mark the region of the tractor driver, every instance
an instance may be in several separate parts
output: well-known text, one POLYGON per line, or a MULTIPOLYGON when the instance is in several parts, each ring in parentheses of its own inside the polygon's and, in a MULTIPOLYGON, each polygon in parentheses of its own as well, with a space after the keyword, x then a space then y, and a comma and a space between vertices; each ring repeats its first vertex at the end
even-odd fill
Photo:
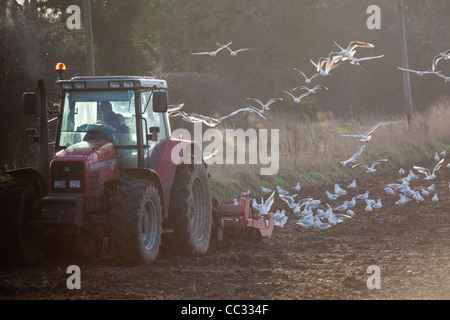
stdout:
POLYGON ((124 117, 120 114, 115 113, 112 109, 112 104, 108 101, 102 101, 99 105, 100 110, 103 116, 103 121, 107 124, 117 129, 118 132, 124 133, 128 133, 130 131, 129 130, 125 123, 124 117))

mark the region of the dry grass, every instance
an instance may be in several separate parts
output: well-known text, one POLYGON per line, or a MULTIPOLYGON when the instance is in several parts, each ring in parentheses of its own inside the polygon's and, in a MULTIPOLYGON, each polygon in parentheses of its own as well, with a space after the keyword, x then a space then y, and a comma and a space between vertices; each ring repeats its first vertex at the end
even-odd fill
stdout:
POLYGON ((409 127, 405 118, 370 119, 363 122, 346 122, 334 119, 330 116, 325 116, 318 122, 297 122, 291 117, 280 114, 270 117, 269 128, 278 128, 280 133, 280 170, 275 176, 260 176, 260 165, 218 165, 214 164, 210 166, 213 192, 220 199, 229 200, 248 190, 259 194, 261 184, 271 188, 277 185, 288 187, 293 187, 298 180, 304 185, 318 185, 326 182, 347 179, 366 173, 362 168, 353 168, 340 165, 340 161, 345 160, 352 156, 364 143, 354 138, 341 136, 341 134, 360 134, 381 121, 381 126, 373 133, 372 138, 357 161, 370 164, 375 160, 386 157, 390 161, 380 165, 376 169, 381 170, 404 166, 414 162, 433 157, 435 152, 439 152, 450 146, 450 98, 443 98, 437 102, 424 114, 416 114, 409 127))

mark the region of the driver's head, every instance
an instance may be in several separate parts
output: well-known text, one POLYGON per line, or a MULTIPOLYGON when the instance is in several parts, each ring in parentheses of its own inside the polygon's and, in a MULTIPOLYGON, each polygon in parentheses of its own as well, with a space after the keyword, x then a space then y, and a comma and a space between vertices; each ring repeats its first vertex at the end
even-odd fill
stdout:
POLYGON ((102 101, 99 106, 102 113, 102 114, 106 115, 111 113, 112 111, 112 104, 108 101, 102 101))

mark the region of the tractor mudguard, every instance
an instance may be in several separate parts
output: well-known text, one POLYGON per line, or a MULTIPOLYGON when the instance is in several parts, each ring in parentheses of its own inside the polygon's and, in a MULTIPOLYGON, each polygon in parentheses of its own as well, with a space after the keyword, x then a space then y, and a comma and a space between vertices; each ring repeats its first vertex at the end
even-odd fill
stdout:
POLYGON ((39 199, 41 199, 48 194, 48 187, 46 181, 39 171, 33 168, 22 168, 18 169, 15 169, 4 172, 11 176, 15 179, 24 179, 30 181, 35 188, 37 190, 40 192, 39 199))

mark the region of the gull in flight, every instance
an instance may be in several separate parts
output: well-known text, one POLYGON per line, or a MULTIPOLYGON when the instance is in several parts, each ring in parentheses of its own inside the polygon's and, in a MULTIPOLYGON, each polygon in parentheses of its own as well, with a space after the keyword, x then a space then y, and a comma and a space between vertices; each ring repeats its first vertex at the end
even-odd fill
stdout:
POLYGON ((249 100, 254 101, 258 103, 263 107, 261 108, 263 109, 259 110, 262 114, 265 110, 270 110, 269 106, 273 103, 279 101, 283 101, 283 98, 273 98, 266 102, 265 104, 260 100, 256 98, 247 98, 247 100, 249 100))
POLYGON ((443 158, 434 166, 432 173, 429 169, 417 166, 413 166, 413 169, 417 170, 417 171, 426 175, 426 180, 434 180, 436 177, 435 172, 441 168, 443 161, 444 163, 444 158, 443 158))
POLYGON ((436 75, 444 79, 446 83, 449 83, 450 81, 450 76, 446 76, 440 73, 437 73, 436 75))
POLYGON ((314 220, 314 226, 320 229, 326 229, 332 226, 330 225, 332 224, 323 223, 320 219, 320 218, 316 216, 314 220))
POLYGON ((298 194, 292 195, 293 196, 287 195, 279 194, 279 197, 289 205, 289 207, 293 209, 295 206, 295 200, 294 200, 297 195, 298 194))
POLYGON ((233 51, 230 47, 229 49, 229 45, 233 42, 231 42, 227 45, 223 45, 218 43, 215 43, 220 46, 221 46, 222 49, 225 48, 229 50, 231 56, 235 56, 240 52, 246 51, 253 50, 253 48, 242 48, 235 51, 233 51))
POLYGON ((261 198, 261 203, 256 205, 260 214, 265 214, 269 213, 270 209, 274 202, 274 199, 275 191, 264 201, 262 197, 261 198))
POLYGON ((309 95, 309 93, 305 93, 301 95, 298 97, 296 97, 292 94, 291 93, 284 90, 280 90, 284 92, 292 97, 294 102, 296 103, 300 103, 301 100, 308 95, 309 95))
POLYGON ((341 61, 352 60, 355 53, 357 47, 374 48, 374 45, 366 42, 356 41, 351 41, 347 47, 346 49, 345 49, 341 47, 335 42, 335 44, 342 50, 339 52, 331 52, 328 57, 326 63, 325 67, 325 71, 327 74, 331 70, 333 65, 337 62, 341 61))
POLYGON ((365 61, 374 59, 378 59, 384 57, 384 55, 379 55, 381 56, 377 56, 365 57, 359 58, 353 57, 353 59, 349 62, 353 65, 360 66, 361 69, 363 70, 363 69, 360 63, 361 61, 365 61))
POLYGON ((168 105, 168 107, 167 112, 169 113, 180 110, 184 107, 184 103, 182 103, 178 105, 168 105))
POLYGON ((442 72, 440 71, 436 71, 438 72, 429 70, 427 71, 420 71, 409 69, 399 67, 397 68, 403 71, 416 73, 417 75, 422 76, 425 74, 438 74, 442 72))
MULTIPOLYGON (((316 69, 319 75, 323 76, 327 76, 331 75, 330 73, 325 71, 322 67, 327 58, 323 58, 323 57, 319 59, 318 64, 317 64, 312 60, 310 58, 310 61, 314 66, 316 69)), ((334 64, 331 69, 331 70, 335 68, 341 64, 334 64)))
POLYGON ((311 83, 312 80, 317 77, 320 76, 320 73, 316 73, 312 76, 309 79, 305 74, 305 73, 298 69, 294 68, 293 69, 297 71, 305 78, 305 82, 308 84, 311 83))
POLYGON ((293 89, 295 90, 293 91, 298 90, 305 90, 310 94, 314 94, 320 89, 328 90, 328 88, 322 85, 317 85, 313 88, 309 88, 305 86, 299 86, 293 89))
POLYGON ((352 166, 352 168, 358 167, 362 167, 361 166, 366 168, 367 172, 372 173, 376 171, 375 166, 380 163, 388 161, 388 159, 382 159, 378 160, 375 160, 369 168, 365 163, 360 163, 352 166))
POLYGON ((438 53, 440 54, 436 56, 433 58, 432 66, 432 70, 435 71, 437 64, 441 59, 448 60, 450 59, 450 50, 448 50, 442 53, 438 53))
POLYGON ((342 135, 340 136, 349 137, 355 137, 360 139, 360 141, 367 142, 369 142, 371 139, 372 138, 371 135, 379 126, 381 123, 381 122, 376 125, 362 134, 358 135, 342 135))
POLYGON ((197 52, 191 54, 193 55, 203 55, 216 56, 217 53, 222 50, 226 47, 227 47, 233 42, 228 43, 230 44, 224 45, 220 47, 216 50, 211 52, 197 52))
POLYGON ((344 161, 340 161, 341 164, 345 165, 349 163, 357 163, 356 158, 359 157, 363 150, 364 150, 365 146, 364 144, 359 150, 357 153, 356 153, 350 158, 344 161))

